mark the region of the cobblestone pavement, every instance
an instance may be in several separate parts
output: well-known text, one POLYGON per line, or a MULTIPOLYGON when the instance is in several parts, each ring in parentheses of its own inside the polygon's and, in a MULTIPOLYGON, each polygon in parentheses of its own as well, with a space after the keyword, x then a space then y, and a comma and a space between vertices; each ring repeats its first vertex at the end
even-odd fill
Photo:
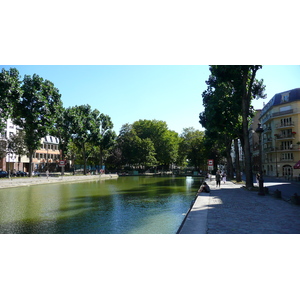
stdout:
POLYGON ((210 234, 279 234, 296 234, 300 233, 300 207, 285 201, 281 199, 277 199, 270 195, 261 196, 255 191, 249 191, 245 189, 240 185, 227 181, 226 184, 221 183, 221 187, 215 187, 215 181, 210 183, 211 191, 208 204, 207 227, 207 233, 210 234))

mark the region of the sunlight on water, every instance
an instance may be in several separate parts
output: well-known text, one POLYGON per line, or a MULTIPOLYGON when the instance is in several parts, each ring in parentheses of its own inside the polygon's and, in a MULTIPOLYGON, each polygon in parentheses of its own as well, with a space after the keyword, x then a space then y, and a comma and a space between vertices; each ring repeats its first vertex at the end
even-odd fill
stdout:
POLYGON ((199 179, 190 177, 185 178, 169 177, 121 177, 115 180, 72 183, 65 183, 13 188, 0 190, 0 233, 176 233, 199 187, 199 179))

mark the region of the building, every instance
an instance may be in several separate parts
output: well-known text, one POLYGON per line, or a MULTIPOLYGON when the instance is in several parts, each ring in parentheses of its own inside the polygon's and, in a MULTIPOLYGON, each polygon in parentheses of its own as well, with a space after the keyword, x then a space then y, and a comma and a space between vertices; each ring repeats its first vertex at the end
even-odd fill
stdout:
POLYGON ((42 171, 46 171, 47 169, 52 172, 57 171, 59 167, 58 167, 60 159, 59 140, 58 138, 51 136, 45 136, 47 137, 41 139, 41 148, 38 150, 36 150, 33 158, 34 170, 42 171))
MULTIPOLYGON (((36 150, 33 156, 32 163, 33 161, 33 170, 46 171, 47 167, 51 171, 55 171, 60 170, 59 167, 60 154, 59 145, 59 139, 55 137, 51 136, 47 136, 41 139, 41 145, 40 149, 36 150)), ((6 142, 6 154, 0 161, 0 169, 7 171, 23 171, 28 172, 29 168, 29 157, 25 155, 20 157, 11 151, 9 147, 6 142)), ((11 119, 6 120, 6 127, 4 131, 0 134, 0 140, 5 142, 14 135, 21 129, 12 123, 11 119)))
POLYGON ((8 170, 13 170, 15 167, 15 165, 18 161, 17 155, 13 153, 7 144, 7 139, 11 138, 12 136, 16 134, 19 129, 16 125, 15 126, 10 118, 6 122, 6 127, 3 132, 0 133, 0 139, 3 143, 4 142, 3 146, 7 147, 6 154, 6 156, 4 153, 4 157, 1 158, 0 163, 0 169, 10 171, 8 170))
POLYGON ((264 131, 262 135, 262 140, 263 148, 262 159, 263 169, 265 174, 271 176, 283 177, 289 180, 297 180, 300 176, 300 169, 297 164, 300 160, 300 88, 295 89, 279 93, 273 96, 271 100, 263 107, 260 118, 264 131))

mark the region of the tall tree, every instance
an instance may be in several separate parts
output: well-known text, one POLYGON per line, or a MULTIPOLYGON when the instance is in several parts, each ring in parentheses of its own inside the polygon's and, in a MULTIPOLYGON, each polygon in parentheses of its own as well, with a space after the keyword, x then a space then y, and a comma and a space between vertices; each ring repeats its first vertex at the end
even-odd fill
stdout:
POLYGON ((14 104, 20 97, 22 93, 21 87, 21 83, 19 74, 18 70, 14 68, 10 68, 8 71, 3 68, 0 74, 0 133, 5 126, 5 121, 9 118, 12 113, 14 104))
POLYGON ((58 90, 51 81, 45 80, 41 77, 35 74, 33 76, 25 75, 23 81, 21 88, 22 90, 21 98, 15 99, 14 108, 12 115, 13 122, 22 128, 25 134, 25 143, 28 150, 29 162, 29 176, 32 176, 32 160, 34 151, 40 148, 40 142, 41 138, 46 136, 53 125, 58 108, 62 105, 61 96, 58 90))
POLYGON ((180 141, 179 137, 177 133, 168 129, 167 123, 163 121, 153 120, 140 120, 133 123, 132 126, 138 137, 142 139, 149 138, 153 142, 155 149, 157 163, 161 165, 167 166, 177 161, 178 153, 179 141, 180 141))
POLYGON ((199 169, 205 162, 207 158, 204 153, 205 149, 204 148, 204 132, 197 130, 192 127, 188 128, 184 128, 182 133, 181 135, 180 152, 185 154, 185 156, 194 167, 195 169, 199 169))
POLYGON ((100 116, 100 112, 96 109, 92 110, 89 104, 72 107, 70 110, 70 115, 71 119, 70 124, 70 133, 72 136, 72 140, 73 142, 81 153, 84 164, 84 176, 87 172, 87 162, 89 155, 93 153, 94 149, 92 147, 97 145, 100 134, 100 122, 101 124, 100 116))
POLYGON ((100 167, 104 165, 103 161, 108 157, 108 150, 114 146, 116 138, 116 134, 115 133, 112 129, 113 129, 113 124, 110 117, 109 116, 102 113, 100 116, 100 130, 98 139, 99 143, 98 144, 100 151, 100 159, 99 164, 100 162, 100 167))
MULTIPOLYGON (((213 82, 217 82, 216 86, 212 86, 211 93, 214 97, 222 99, 226 94, 230 97, 226 97, 225 108, 227 105, 235 112, 235 116, 241 115, 242 134, 241 139, 243 142, 243 148, 245 156, 245 162, 246 184, 247 187, 253 187, 253 181, 251 163, 251 157, 249 141, 249 120, 252 116, 253 108, 251 104, 251 101, 256 98, 265 98, 264 91, 265 87, 263 84, 263 80, 259 80, 255 79, 257 71, 263 66, 253 65, 244 66, 211 66, 210 69, 212 73, 211 77, 212 81, 208 81, 209 86, 213 82), (232 105, 228 105, 228 100, 232 99, 232 105)), ((203 118, 200 114, 200 122, 207 121, 208 118, 203 118)), ((235 125, 239 123, 235 121, 235 125)))

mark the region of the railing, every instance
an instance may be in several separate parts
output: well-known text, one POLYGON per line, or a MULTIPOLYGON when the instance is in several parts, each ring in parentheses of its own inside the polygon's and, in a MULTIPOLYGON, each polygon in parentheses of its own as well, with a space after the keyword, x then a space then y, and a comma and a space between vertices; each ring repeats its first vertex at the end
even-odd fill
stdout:
POLYGON ((278 116, 285 115, 293 113, 294 110, 292 109, 284 111, 283 111, 272 113, 272 117, 277 117, 278 116))
POLYGON ((278 135, 277 133, 276 138, 277 140, 286 139, 295 139, 294 134, 282 135, 278 135))
POLYGON ((287 128, 294 127, 294 122, 289 122, 284 124, 278 123, 274 126, 277 128, 287 128))

